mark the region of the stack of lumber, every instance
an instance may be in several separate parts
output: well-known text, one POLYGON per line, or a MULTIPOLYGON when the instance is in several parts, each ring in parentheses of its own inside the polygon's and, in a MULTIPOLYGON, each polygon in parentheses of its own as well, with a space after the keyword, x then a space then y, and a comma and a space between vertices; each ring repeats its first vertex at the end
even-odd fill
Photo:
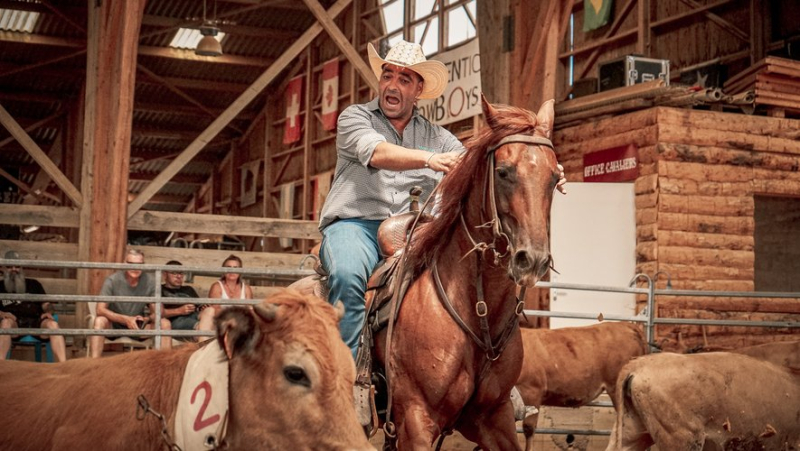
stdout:
POLYGON ((753 91, 756 105, 763 105, 780 108, 797 113, 800 112, 800 62, 777 57, 768 57, 761 60, 746 70, 729 79, 724 85, 724 92, 730 95, 753 91))
POLYGON ((555 106, 556 120, 556 128, 560 128, 573 125, 586 120, 595 120, 602 116, 619 114, 648 108, 656 106, 689 107, 701 104, 713 104, 736 100, 729 96, 724 96, 720 89, 704 89, 680 85, 666 86, 662 79, 615 89, 561 102, 555 106))

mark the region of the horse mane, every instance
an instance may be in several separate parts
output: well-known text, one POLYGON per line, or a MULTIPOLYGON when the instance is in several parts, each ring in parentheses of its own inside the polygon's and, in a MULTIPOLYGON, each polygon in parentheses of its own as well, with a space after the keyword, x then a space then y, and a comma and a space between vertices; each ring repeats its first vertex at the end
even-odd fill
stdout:
POLYGON ((463 144, 467 150, 460 163, 444 177, 439 188, 438 214, 433 221, 422 225, 414 231, 414 235, 406 250, 406 263, 416 276, 425 268, 429 266, 440 250, 449 240, 441 238, 452 235, 453 228, 457 225, 460 213, 466 207, 470 191, 475 188, 482 190, 489 149, 505 137, 515 134, 531 134, 536 131, 543 136, 548 136, 547 131, 538 122, 535 114, 528 110, 507 105, 491 105, 494 109, 492 116, 486 118, 490 125, 484 127, 463 144))

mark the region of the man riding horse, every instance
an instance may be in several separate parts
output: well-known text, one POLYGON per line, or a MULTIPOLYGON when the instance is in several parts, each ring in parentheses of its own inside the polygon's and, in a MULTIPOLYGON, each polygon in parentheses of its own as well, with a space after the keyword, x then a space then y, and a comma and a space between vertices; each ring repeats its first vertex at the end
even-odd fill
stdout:
MULTIPOLYGON (((413 186, 421 187, 426 196, 430 195, 444 174, 450 172, 464 156, 465 148, 450 132, 424 118, 416 107, 416 100, 440 97, 446 87, 448 76, 446 67, 439 61, 427 61, 420 45, 401 41, 390 50, 385 59, 380 57, 372 46, 368 45, 370 63, 379 81, 378 97, 365 104, 350 105, 339 117, 337 135, 337 165, 333 183, 322 211, 320 227, 323 237, 320 250, 321 267, 328 275, 329 301, 342 300, 345 306, 345 314, 340 324, 342 338, 351 349, 355 357, 365 319, 365 293, 370 275, 381 257, 381 244, 378 231, 380 225, 387 219, 408 211, 412 200, 408 194, 413 186)), ((563 169, 552 160, 555 173, 553 184, 563 191, 563 169)), ((542 143, 532 138, 524 137, 508 142, 542 143)))

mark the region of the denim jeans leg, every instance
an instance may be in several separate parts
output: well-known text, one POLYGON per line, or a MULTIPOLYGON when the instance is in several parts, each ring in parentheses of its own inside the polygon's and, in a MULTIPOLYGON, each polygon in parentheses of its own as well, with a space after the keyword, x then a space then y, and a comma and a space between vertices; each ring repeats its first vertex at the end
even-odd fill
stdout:
POLYGON ((368 279, 373 269, 379 260, 379 250, 377 240, 377 230, 382 221, 353 219, 335 221, 322 231, 323 237, 320 254, 322 265, 329 275, 329 300, 332 304, 341 299, 346 311, 340 322, 340 330, 343 341, 352 351, 354 358, 357 351, 358 342, 365 315, 365 295, 368 279))

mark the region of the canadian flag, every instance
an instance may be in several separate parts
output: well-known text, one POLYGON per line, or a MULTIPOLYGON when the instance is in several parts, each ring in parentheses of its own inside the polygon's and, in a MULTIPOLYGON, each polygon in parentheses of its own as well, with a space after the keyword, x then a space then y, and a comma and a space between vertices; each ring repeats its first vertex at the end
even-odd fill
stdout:
POLYGON ((323 129, 327 130, 335 130, 338 113, 339 79, 339 59, 335 58, 328 61, 323 65, 322 76, 322 105, 321 109, 323 129))
POLYGON ((302 95, 303 75, 291 79, 287 86, 285 94, 286 110, 286 116, 285 131, 283 140, 283 144, 290 144, 300 140, 302 128, 300 118, 300 110, 302 95))

